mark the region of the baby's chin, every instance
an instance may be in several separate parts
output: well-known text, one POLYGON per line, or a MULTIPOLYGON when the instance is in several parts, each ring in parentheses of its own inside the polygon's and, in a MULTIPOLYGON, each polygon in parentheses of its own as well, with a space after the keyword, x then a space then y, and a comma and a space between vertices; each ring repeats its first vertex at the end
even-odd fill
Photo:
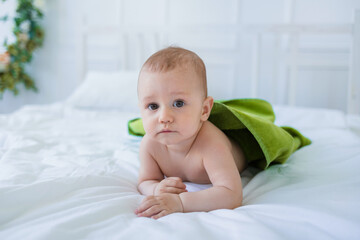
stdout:
POLYGON ((173 133, 160 135, 156 136, 153 140, 161 144, 169 146, 172 145, 176 145, 187 144, 187 143, 195 138, 194 134, 189 136, 180 134, 176 132, 173 133))
POLYGON ((157 134, 157 136, 153 139, 156 141, 161 144, 166 145, 173 145, 178 144, 183 140, 179 135, 178 133, 174 132, 170 133, 163 133, 157 134))

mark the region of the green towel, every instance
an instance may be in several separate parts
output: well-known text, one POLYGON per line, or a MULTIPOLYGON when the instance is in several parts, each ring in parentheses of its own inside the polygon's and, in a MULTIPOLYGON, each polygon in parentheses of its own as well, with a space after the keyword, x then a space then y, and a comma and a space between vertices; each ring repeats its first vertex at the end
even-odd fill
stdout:
MULTIPOLYGON (((271 104, 264 100, 258 99, 233 99, 235 100, 215 101, 210 116, 208 120, 218 127, 228 136, 236 141, 243 150, 249 165, 264 169, 268 168, 270 164, 279 163, 284 163, 294 151, 302 147, 310 144, 311 140, 303 136, 300 132, 293 128, 289 127, 279 127, 274 124, 275 116, 271 104)), ((142 137, 145 133, 141 119, 137 118, 129 121, 128 128, 130 134, 142 137)))

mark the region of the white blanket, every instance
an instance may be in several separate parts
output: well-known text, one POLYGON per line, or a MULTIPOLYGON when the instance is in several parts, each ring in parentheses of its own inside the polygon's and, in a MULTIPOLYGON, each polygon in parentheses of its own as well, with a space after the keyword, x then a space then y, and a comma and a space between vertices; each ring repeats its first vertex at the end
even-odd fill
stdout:
MULTIPOLYGON (((129 136, 127 132, 127 121, 137 114, 106 111, 88 111, 76 109, 58 103, 53 105, 37 106, 28 106, 10 115, 0 115, 0 239, 182 239, 360 239, 360 121, 358 116, 346 116, 337 111, 276 107, 277 124, 295 127, 312 140, 312 144, 295 152, 285 164, 272 166, 267 170, 259 173, 251 168, 243 172, 244 196, 243 206, 233 210, 217 210, 209 212, 177 213, 166 216, 158 220, 137 217, 133 212, 143 198, 136 189, 139 164, 138 153, 140 138, 129 136)), ((188 183, 188 189, 194 191, 208 187, 188 183)))

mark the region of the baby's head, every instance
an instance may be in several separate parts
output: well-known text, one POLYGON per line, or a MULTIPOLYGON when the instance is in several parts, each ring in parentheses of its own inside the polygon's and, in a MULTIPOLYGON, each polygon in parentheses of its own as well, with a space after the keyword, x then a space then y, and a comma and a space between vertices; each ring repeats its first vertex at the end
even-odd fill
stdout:
POLYGON ((195 136, 203 123, 209 116, 213 103, 213 98, 207 96, 206 72, 204 64, 200 57, 193 52, 182 48, 174 47, 168 47, 152 55, 144 64, 139 75, 138 86, 138 91, 139 105, 146 134, 151 137, 158 138, 159 141, 168 144, 174 144, 195 136))
POLYGON ((196 79, 201 83, 202 89, 202 93, 205 99, 207 96, 207 85, 206 70, 205 65, 201 58, 195 53, 189 50, 183 48, 177 47, 168 47, 157 52, 150 56, 143 65, 140 73, 138 87, 138 91, 139 89, 141 75, 144 71, 149 72, 157 72, 159 73, 171 71, 175 69, 186 69, 192 71, 197 74, 198 78, 196 79))

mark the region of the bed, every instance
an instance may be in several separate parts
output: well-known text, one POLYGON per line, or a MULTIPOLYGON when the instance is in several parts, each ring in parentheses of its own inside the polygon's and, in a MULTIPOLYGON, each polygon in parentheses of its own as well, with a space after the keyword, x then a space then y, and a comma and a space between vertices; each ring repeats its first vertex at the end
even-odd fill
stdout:
MULTIPOLYGON (((0 239, 283 239, 360 239, 360 116, 333 109, 292 106, 274 104, 277 125, 287 125, 296 128, 312 140, 312 144, 295 152, 285 164, 272 166, 263 172, 249 167, 242 175, 244 198, 242 206, 233 210, 221 209, 209 212, 174 213, 157 220, 136 217, 134 211, 144 197, 136 190, 139 165, 138 151, 141 138, 128 135, 127 122, 140 115, 136 110, 136 72, 130 71, 104 73, 94 72, 87 73, 84 81, 67 100, 47 105, 28 105, 11 114, 0 115, 0 239), (117 89, 128 88, 126 93, 119 95, 117 89)), ((211 186, 187 183, 188 191, 197 191, 211 186)))
MULTIPOLYGON (((248 169, 242 175, 244 194, 243 206, 233 210, 217 210, 209 212, 181 213, 172 214, 157 220, 136 217, 133 212, 143 198, 138 192, 136 186, 139 166, 138 153, 140 138, 127 135, 127 121, 137 116, 137 113, 111 110, 103 111, 80 109, 63 103, 41 106, 27 106, 8 116, 0 116, 0 142, 1 146, 0 191, 0 239, 183 239, 265 239, 357 239, 360 235, 360 174, 360 117, 348 116, 338 110, 298 108, 282 106, 274 106, 277 117, 277 124, 294 126, 311 139, 314 143, 294 153, 285 164, 272 166, 268 170, 259 172, 255 169, 248 169)), ((209 186, 188 184, 189 191, 195 191, 209 186)))

